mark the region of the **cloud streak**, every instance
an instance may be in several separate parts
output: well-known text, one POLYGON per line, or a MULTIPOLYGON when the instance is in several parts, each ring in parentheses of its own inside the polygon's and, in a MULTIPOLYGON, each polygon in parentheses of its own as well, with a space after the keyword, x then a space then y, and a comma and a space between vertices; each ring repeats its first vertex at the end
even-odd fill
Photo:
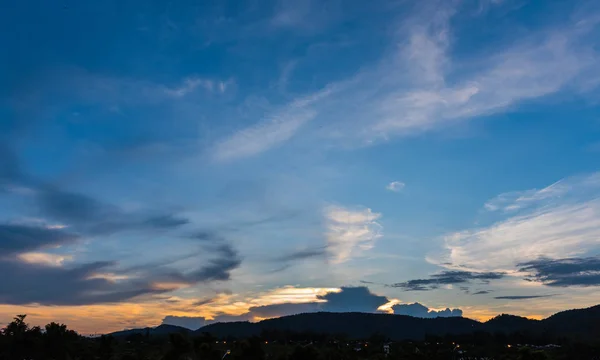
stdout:
POLYGON ((333 263, 341 263, 346 261, 373 247, 375 242, 381 235, 382 226, 376 221, 381 217, 381 213, 374 213, 370 208, 354 210, 338 206, 330 206, 325 209, 325 217, 327 229, 326 236, 330 256, 333 263))
POLYGON ((556 295, 515 295, 511 296, 500 296, 494 297, 494 299, 505 300, 523 300, 541 298, 545 298, 554 296, 556 295))
POLYGON ((503 278, 506 274, 499 272, 491 272, 477 273, 465 271, 445 271, 441 273, 432 275, 427 279, 416 279, 394 284, 388 285, 389 287, 400 288, 406 291, 424 291, 435 290, 444 285, 465 284, 472 282, 477 282, 485 284, 489 283, 492 280, 497 280, 503 278))
POLYGON ((0 224, 0 254, 0 258, 10 258, 17 254, 29 252, 35 250, 62 245, 72 244, 79 239, 79 235, 73 234, 60 229, 39 227, 23 225, 0 224))
POLYGON ((590 257, 586 258, 539 259, 519 264, 521 272, 532 274, 526 278, 530 281, 540 282, 548 286, 559 287, 580 286, 578 287, 600 286, 600 257, 590 257))
POLYGON ((524 102, 557 93, 570 87, 584 89, 582 77, 592 74, 596 77, 600 72, 598 53, 593 50, 593 30, 597 20, 593 13, 583 17, 575 14, 570 22, 524 36, 492 54, 469 60, 468 64, 452 58, 453 32, 451 25, 453 17, 463 9, 453 3, 443 3, 434 9, 428 4, 415 6, 415 11, 397 26, 397 35, 378 65, 359 72, 345 81, 343 85, 327 96, 314 95, 309 116, 299 118, 299 107, 291 105, 292 112, 284 111, 285 117, 277 113, 273 117, 241 131, 216 145, 214 158, 223 160, 257 155, 290 139, 308 119, 321 122, 324 127, 307 138, 328 141, 344 147, 364 146, 395 137, 406 137, 441 129, 509 110, 524 102))
MULTIPOLYGON (((503 271, 515 273, 520 264, 541 258, 558 259, 569 257, 579 257, 585 254, 592 254, 600 249, 597 239, 600 237, 600 220, 597 215, 600 211, 600 177, 595 174, 564 179, 548 188, 500 196, 504 208, 515 208, 516 213, 509 212, 511 216, 487 227, 453 233, 444 237, 446 253, 435 262, 440 264, 449 263, 451 268, 459 265, 476 271, 503 271)), ((494 206, 500 206, 497 200, 494 206)))
POLYGON ((276 113, 252 126, 239 130, 232 135, 217 142, 212 151, 212 158, 218 161, 231 161, 237 159, 249 157, 265 152, 279 145, 292 138, 301 127, 306 123, 310 121, 316 116, 316 112, 309 108, 311 104, 327 97, 331 94, 332 88, 327 88, 311 95, 301 98, 295 100, 276 113))
POLYGON ((503 49, 492 55, 476 59, 470 67, 476 70, 454 76, 455 68, 462 66, 450 57, 452 30, 449 24, 457 9, 449 4, 444 4, 434 11, 424 6, 412 16, 421 21, 411 22, 400 31, 400 38, 396 45, 400 50, 370 76, 366 74, 361 84, 362 89, 366 89, 360 97, 370 106, 359 115, 354 117, 356 121, 365 121, 361 135, 385 139, 395 136, 407 136, 450 126, 454 124, 504 111, 522 102, 556 93, 577 82, 579 77, 583 74, 600 72, 597 65, 598 53, 589 50, 589 46, 582 39, 586 40, 594 26, 584 27, 579 25, 584 19, 520 39, 516 44, 503 49), (386 81, 377 83, 374 79, 386 77, 386 81))
POLYGON ((318 247, 316 248, 309 248, 301 250, 295 251, 291 253, 283 255, 275 259, 276 261, 283 262, 289 262, 293 261, 304 260, 321 257, 327 254, 327 247, 318 247))
POLYGON ((136 213, 128 213, 113 205, 104 203, 85 195, 61 190, 51 186, 44 186, 38 188, 35 192, 36 202, 41 213, 48 218, 65 223, 90 234, 110 234, 116 232, 129 230, 160 229, 172 229, 187 224, 190 220, 170 214, 147 215, 136 213))
POLYGON ((0 271, 11 274, 11 276, 0 278, 0 288, 5 289, 0 296, 0 303, 21 305, 34 303, 44 305, 81 305, 118 302, 131 299, 143 295, 158 294, 165 291, 153 287, 151 283, 141 280, 131 280, 119 282, 114 282, 104 278, 93 276, 99 273, 107 271, 115 266, 115 262, 94 262, 71 267, 47 266, 43 264, 29 263, 18 261, 0 261, 0 271))

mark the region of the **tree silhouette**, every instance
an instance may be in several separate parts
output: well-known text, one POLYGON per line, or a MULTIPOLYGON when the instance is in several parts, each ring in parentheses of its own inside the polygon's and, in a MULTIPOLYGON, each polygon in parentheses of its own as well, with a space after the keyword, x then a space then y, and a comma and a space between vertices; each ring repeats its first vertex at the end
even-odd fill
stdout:
POLYGON ((73 352, 78 339, 77 333, 71 330, 68 330, 66 325, 53 322, 45 326, 44 342, 46 354, 51 358, 57 360, 70 358, 73 352))
POLYGON ((29 326, 25 321, 26 315, 17 315, 2 331, 4 345, 3 357, 10 360, 15 359, 21 359, 34 357, 37 349, 39 349, 39 345, 42 333, 40 328, 36 326, 31 328, 29 326))
MULTIPOLYGON (((362 338, 332 333, 317 333, 293 326, 282 329, 265 329, 260 336, 217 337, 211 333, 184 332, 174 327, 171 333, 143 329, 129 331, 119 336, 104 335, 99 338, 83 338, 65 325, 53 322, 42 328, 28 325, 25 315, 17 315, 0 333, 0 360, 182 360, 302 360, 306 359, 323 360, 395 360, 424 359, 431 360, 468 358, 506 360, 583 359, 600 360, 600 342, 584 337, 580 340, 560 337, 544 332, 523 331, 508 333, 494 327, 494 333, 476 329, 470 332, 439 334, 424 336, 419 340, 409 339, 390 342, 387 330, 362 338), (560 346, 535 346, 546 344, 549 339, 555 339, 560 346), (383 352, 383 344, 390 345, 390 355, 383 352)), ((516 328, 504 327, 511 331, 516 328)))

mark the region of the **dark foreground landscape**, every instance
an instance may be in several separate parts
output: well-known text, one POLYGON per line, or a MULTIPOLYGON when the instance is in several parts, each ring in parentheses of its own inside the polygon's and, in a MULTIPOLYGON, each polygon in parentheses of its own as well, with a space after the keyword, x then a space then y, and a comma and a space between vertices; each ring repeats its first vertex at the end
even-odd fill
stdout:
POLYGON ((308 313, 266 320, 257 323, 239 322, 211 324, 194 331, 171 325, 121 331, 95 338, 82 337, 62 324, 51 323, 42 328, 28 326, 25 315, 19 315, 3 329, 0 338, 0 360, 25 359, 99 359, 103 360, 182 359, 247 359, 251 360, 270 359, 292 360, 379 359, 579 359, 600 360, 600 305, 589 308, 560 312, 541 321, 510 315, 501 315, 483 323, 461 317, 426 319, 400 315, 353 313, 308 313))

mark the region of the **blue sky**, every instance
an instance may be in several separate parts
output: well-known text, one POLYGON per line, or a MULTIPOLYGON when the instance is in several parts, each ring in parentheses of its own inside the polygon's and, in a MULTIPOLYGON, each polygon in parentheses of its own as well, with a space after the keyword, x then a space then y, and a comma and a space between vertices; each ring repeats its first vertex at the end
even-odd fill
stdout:
POLYGON ((33 321, 63 320, 81 331, 101 331, 166 322, 198 325, 210 321, 262 318, 306 311, 380 311, 423 314, 423 308, 405 306, 418 301, 434 314, 446 308, 461 310, 447 313, 481 319, 507 312, 539 318, 569 307, 593 305, 600 296, 600 178, 599 57, 600 7, 592 1, 467 0, 463 1, 272 1, 141 2, 15 2, 1 16, 5 54, 1 57, 0 130, 0 267, 14 273, 15 280, 0 281, 9 291, 0 296, 0 323, 17 313, 28 312, 33 321))

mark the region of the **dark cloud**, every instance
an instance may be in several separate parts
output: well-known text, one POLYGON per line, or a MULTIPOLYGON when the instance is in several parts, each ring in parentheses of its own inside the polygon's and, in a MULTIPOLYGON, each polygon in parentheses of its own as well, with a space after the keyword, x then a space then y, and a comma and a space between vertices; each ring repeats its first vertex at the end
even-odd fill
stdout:
POLYGON ((253 315, 250 313, 247 313, 239 315, 219 314, 213 318, 214 319, 208 321, 207 323, 230 322, 245 321, 249 321, 253 319, 253 315))
POLYGON ((189 220, 171 214, 145 215, 138 213, 128 213, 116 206, 99 201, 86 195, 64 191, 52 186, 41 186, 35 192, 35 197, 40 213, 47 218, 67 224, 87 233, 99 235, 115 233, 120 231, 131 230, 172 229, 187 224, 189 220))
POLYGON ((478 291, 472 294, 473 295, 477 295, 488 294, 492 291, 486 290, 480 290, 482 291, 478 291))
POLYGON ((461 309, 453 309, 447 308, 444 310, 438 310, 440 311, 433 310, 419 303, 414 303, 412 304, 398 304, 393 306, 394 314, 405 315, 422 318, 450 317, 461 317, 463 313, 461 309))
POLYGON ((342 287, 340 292, 331 292, 324 295, 319 295, 318 299, 328 301, 321 306, 322 311, 335 312, 376 312, 380 306, 385 304, 390 301, 384 296, 379 296, 372 293, 370 291, 367 287, 342 287))
POLYGON ((9 257, 19 253, 31 251, 42 248, 67 244, 74 242, 80 237, 74 234, 69 233, 60 229, 53 229, 22 225, 0 224, 0 257, 9 257))
POLYGON ((154 289, 149 283, 142 281, 131 281, 115 282, 92 276, 103 272, 107 272, 116 265, 111 262, 96 262, 68 268, 46 266, 35 264, 30 264, 17 261, 0 261, 0 273, 11 275, 0 277, 0 303, 21 305, 35 303, 43 305, 80 305, 118 302, 130 299, 144 294, 157 294, 163 291, 154 289))
MULTIPOLYGON (((128 269, 120 269, 112 262, 99 262, 68 267, 54 267, 37 264, 29 264, 18 260, 15 255, 48 247, 69 244, 78 240, 80 236, 63 230, 29 226, 0 224, 0 270, 12 276, 0 279, 0 303, 15 304, 37 303, 47 305, 80 305, 123 301, 137 296, 162 293, 167 290, 157 290, 152 284, 163 280, 187 284, 195 284, 200 282, 225 281, 230 279, 230 272, 241 265, 241 258, 235 249, 221 238, 215 237, 206 241, 196 253, 187 257, 209 254, 208 259, 193 270, 184 273, 168 268, 171 262, 144 265, 128 269), (109 271, 121 275, 135 274, 136 281, 122 280, 116 282, 92 276, 100 272, 109 271)), ((187 219, 166 212, 126 212, 118 207, 79 193, 65 191, 55 186, 26 176, 22 171, 16 157, 3 147, 0 151, 0 187, 5 190, 20 186, 27 187, 38 214, 47 219, 60 222, 85 235, 106 235, 121 231, 145 231, 177 228, 188 223, 187 219)))
POLYGON ((153 283, 164 280, 180 283, 193 284, 200 282, 220 281, 229 280, 231 271, 241 265, 241 260, 236 250, 225 242, 205 244, 202 252, 213 256, 194 271, 183 273, 155 264, 120 270, 115 262, 97 262, 67 267, 26 263, 15 256, 18 254, 71 243, 78 240, 79 236, 60 229, 53 229, 21 225, 3 224, 0 227, 0 273, 11 275, 0 277, 0 303, 10 304, 78 305, 119 302, 143 295, 151 295, 167 292, 153 287, 153 283), (120 275, 137 275, 131 280, 110 281, 98 275, 104 273, 114 273, 120 275))
POLYGON ((221 238, 214 233, 213 232, 205 231, 200 231, 188 236, 188 238, 195 240, 202 241, 221 241, 221 238))
POLYGON ((261 318, 269 318, 302 313, 316 312, 320 310, 320 303, 314 302, 309 303, 290 303, 276 304, 253 307, 249 308, 249 312, 253 317, 255 316, 261 318))
MULTIPOLYGON (((168 282, 193 285, 200 282, 223 281, 230 279, 230 271, 238 267, 241 261, 236 251, 228 245, 221 244, 215 252, 216 258, 211 259, 196 270, 185 274, 168 268, 138 267, 133 271, 119 269, 115 262, 98 262, 70 267, 58 267, 36 264, 31 264, 13 259, 0 260, 0 272, 11 276, 0 277, 0 303, 9 304, 25 304, 36 303, 44 305, 80 305, 119 302, 143 295, 154 295, 164 293, 169 290, 157 288, 152 284, 159 282, 168 282), (134 280, 128 280, 110 281, 98 275, 104 273, 112 273, 120 275, 128 275, 135 272, 134 280)), ((38 247, 31 247, 32 251, 38 247)))
POLYGON ((279 224, 294 219, 300 215, 300 211, 290 210, 283 210, 285 211, 280 211, 275 215, 270 216, 259 219, 247 221, 239 221, 235 223, 229 224, 225 226, 219 230, 226 231, 238 231, 245 230, 249 228, 257 227, 274 223, 279 224))
POLYGON ((208 264, 203 266, 198 270, 191 273, 188 277, 195 282, 216 281, 224 281, 230 279, 230 272, 241 265, 241 259, 237 251, 229 244, 221 244, 216 249, 217 258, 210 260, 208 264))
POLYGON ((187 254, 185 256, 171 259, 171 261, 164 261, 127 268, 127 272, 136 272, 146 274, 146 277, 151 278, 163 283, 186 284, 191 285, 202 282, 223 281, 228 281, 231 277, 231 271, 237 268, 241 265, 242 260, 236 249, 222 239, 216 237, 216 242, 203 243, 203 248, 191 255, 187 254), (169 265, 173 262, 179 260, 192 258, 200 254, 211 254, 212 258, 208 259, 194 270, 183 272, 173 269, 169 265))
POLYGON ((22 169, 17 157, 11 149, 5 146, 0 146, 0 193, 15 188, 26 188, 32 196, 38 214, 46 218, 63 223, 72 227, 81 232, 97 235, 107 234, 127 230, 140 230, 171 229, 187 224, 190 220, 161 211, 157 213, 133 213, 125 212, 118 207, 98 200, 86 195, 62 190, 56 186, 27 175, 22 169))
POLYGON ((367 287, 341 287, 340 292, 330 292, 324 295, 316 296, 319 301, 304 303, 285 303, 260 306, 250 308, 248 313, 241 315, 245 318, 252 318, 257 317, 261 318, 268 317, 276 317, 301 313, 322 311, 329 312, 363 312, 372 313, 376 312, 379 307, 389 302, 388 298, 371 293, 367 287))
POLYGON ((494 299, 514 300, 534 299, 537 298, 545 298, 555 296, 554 294, 550 295, 522 295, 506 296, 502 296, 494 297, 494 299))
POLYGON ((194 306, 200 306, 205 305, 211 303, 212 303, 217 299, 213 298, 205 298, 207 299, 202 299, 198 300, 193 303, 194 306))
POLYGON ((426 291, 436 289, 444 285, 462 284, 474 282, 475 281, 486 284, 493 280, 502 278, 506 274, 499 272, 486 272, 480 273, 465 271, 445 271, 441 273, 432 275, 427 279, 416 279, 405 282, 388 285, 390 287, 401 288, 407 291, 426 291))
POLYGON ((295 261, 300 260, 304 260, 315 257, 321 257, 327 254, 327 247, 319 247, 317 248, 313 248, 296 251, 279 257, 275 259, 276 261, 285 262, 295 261))
MULTIPOLYGON (((324 311, 329 312, 360 312, 375 313, 380 306, 390 301, 385 296, 381 296, 371 293, 367 287, 342 287, 340 292, 330 292, 324 295, 318 296, 319 301, 304 303, 283 303, 251 307, 248 312, 238 315, 219 314, 212 319, 206 321, 206 324, 217 322, 248 321, 257 318, 269 318, 304 313, 324 311)), ((171 324, 180 325, 181 323, 170 322, 171 324)))
POLYGON ((162 324, 174 325, 183 327, 192 330, 196 330, 206 325, 206 319, 203 317, 196 317, 176 316, 168 315, 163 318, 162 324))
POLYGON ((540 282, 548 286, 560 287, 577 286, 585 287, 590 286, 600 286, 600 257, 590 257, 586 258, 543 259, 541 259, 519 264, 520 271, 532 273, 527 280, 540 282))
POLYGON ((181 226, 189 223, 189 220, 185 218, 176 216, 172 214, 166 214, 164 215, 156 216, 148 218, 145 223, 152 227, 157 228, 169 228, 181 226))

